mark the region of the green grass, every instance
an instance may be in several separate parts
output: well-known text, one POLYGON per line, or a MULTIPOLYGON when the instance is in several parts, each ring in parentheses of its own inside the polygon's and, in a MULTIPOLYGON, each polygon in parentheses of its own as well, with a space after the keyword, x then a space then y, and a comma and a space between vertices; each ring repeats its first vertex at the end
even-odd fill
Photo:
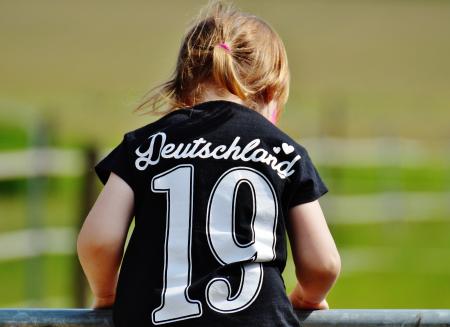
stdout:
MULTIPOLYGON (((386 272, 364 273, 348 275, 343 274, 338 281, 329 297, 329 303, 332 308, 353 308, 357 309, 370 308, 425 308, 434 309, 438 308, 447 309, 450 303, 446 295, 450 293, 450 286, 448 282, 450 275, 449 273, 443 274, 417 273, 406 270, 402 272, 386 272)), ((414 264, 409 268, 414 269, 414 264)))
POLYGON ((32 264, 31 259, 23 260, 15 260, 0 262, 0 279, 2 292, 0 298, 0 306, 12 305, 23 306, 28 306, 30 305, 43 307, 50 305, 55 307, 68 305, 73 306, 73 301, 71 297, 73 293, 73 268, 76 263, 76 258, 72 256, 59 256, 54 255, 50 256, 41 256, 38 265, 41 278, 37 280, 36 276, 36 265, 33 266, 35 271, 28 273, 27 268, 32 264), (37 294, 42 297, 33 299, 31 291, 31 288, 25 288, 31 283, 35 283, 33 289, 38 289, 37 294), (57 299, 56 303, 51 299, 57 299))
POLYGON ((28 143, 28 136, 26 131, 27 130, 16 124, 10 123, 7 124, 0 121, 0 150, 7 150, 21 148, 25 148, 28 143))
POLYGON ((394 166, 372 167, 328 167, 319 167, 318 169, 323 179, 333 186, 333 190, 340 194, 367 194, 380 192, 380 190, 389 191, 420 192, 441 192, 450 191, 450 167, 447 165, 423 165, 415 167, 402 167, 394 166))
MULTIPOLYGON (((341 254, 342 266, 341 275, 329 296, 330 307, 339 308, 449 308, 450 300, 447 295, 450 291, 450 263, 448 259, 450 255, 450 221, 431 221, 429 222, 410 222, 406 223, 396 222, 382 224, 346 225, 332 225, 331 230, 341 254)), ((295 284, 294 267, 290 258, 284 274, 287 288, 290 291, 295 284)))
MULTIPOLYGON (((6 219, 0 219, 0 231, 5 232, 25 228, 27 224, 27 216, 31 210, 40 210, 36 214, 40 216, 42 226, 50 226, 57 227, 78 225, 80 219, 84 219, 84 214, 81 210, 81 179, 74 177, 53 177, 47 179, 44 185, 44 189, 45 194, 42 199, 42 203, 36 208, 31 208, 28 202, 26 193, 27 189, 27 184, 20 181, 13 181, 20 183, 20 188, 14 193, 3 194, 0 198, 0 207, 5 214, 6 219)), ((6 189, 5 185, 11 184, 11 181, 0 181, 0 189, 6 189)), ((96 184, 100 189, 100 182, 97 180, 96 184)))

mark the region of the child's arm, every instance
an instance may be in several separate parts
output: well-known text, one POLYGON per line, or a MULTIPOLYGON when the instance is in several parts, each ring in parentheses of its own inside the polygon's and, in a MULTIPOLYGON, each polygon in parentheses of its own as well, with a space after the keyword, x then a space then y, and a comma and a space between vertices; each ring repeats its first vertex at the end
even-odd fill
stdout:
POLYGON ((294 307, 298 309, 327 309, 328 305, 326 301, 326 296, 333 285, 339 274, 341 266, 340 257, 333 239, 327 225, 321 208, 318 200, 298 205, 290 209, 289 214, 289 226, 288 230, 298 283, 293 291, 290 295, 290 299, 294 307))
POLYGON ((122 257, 128 230, 133 216, 134 196, 133 191, 129 185, 117 175, 111 172, 108 180, 85 220, 77 239, 77 250, 80 262, 87 278, 92 291, 95 297, 94 308, 110 307, 114 303, 118 273, 122 257))

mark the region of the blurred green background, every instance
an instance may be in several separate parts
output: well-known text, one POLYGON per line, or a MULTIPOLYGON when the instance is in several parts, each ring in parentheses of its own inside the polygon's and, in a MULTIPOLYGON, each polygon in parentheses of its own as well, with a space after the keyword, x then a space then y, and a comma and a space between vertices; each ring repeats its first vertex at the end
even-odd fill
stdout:
MULTIPOLYGON (((265 1, 234 1, 238 7, 262 17, 273 26, 285 42, 292 74, 291 94, 279 127, 306 147, 330 191, 320 201, 342 257, 342 274, 328 298, 332 308, 450 308, 450 60, 450 0, 353 0, 265 1)), ((120 142, 124 133, 153 121, 156 117, 131 113, 133 107, 148 89, 165 80, 173 70, 181 38, 188 23, 206 1, 1 1, 0 6, 0 307, 75 307, 75 294, 79 293, 76 274, 75 239, 85 209, 86 186, 83 178, 84 150, 90 146, 100 150, 99 156, 120 142), (35 147, 47 149, 43 165, 50 168, 49 177, 39 176, 40 160, 30 149, 35 147)), ((284 274, 288 292, 295 283, 293 264, 290 260, 284 274)), ((101 185, 96 179, 95 190, 99 192, 101 185)))

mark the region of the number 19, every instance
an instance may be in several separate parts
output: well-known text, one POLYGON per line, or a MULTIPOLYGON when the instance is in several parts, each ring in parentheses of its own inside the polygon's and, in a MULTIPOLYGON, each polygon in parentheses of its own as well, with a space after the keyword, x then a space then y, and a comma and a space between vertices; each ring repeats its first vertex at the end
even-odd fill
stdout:
MULTIPOLYGON (((251 260, 241 265, 242 274, 238 291, 232 296, 230 282, 225 278, 214 278, 207 284, 205 295, 208 306, 213 310, 222 313, 230 313, 243 310, 253 303, 260 291, 263 279, 263 268, 261 262, 274 260, 276 239, 275 232, 277 221, 278 205, 274 190, 268 179, 261 173, 248 167, 236 167, 224 172, 216 182, 209 196, 206 217, 206 232, 210 250, 218 262, 222 265, 251 260), (235 234, 235 215, 238 202, 237 196, 239 188, 244 182, 248 185, 252 193, 253 212, 251 222, 252 238, 247 244, 240 244, 235 234)), ((152 323, 161 324, 199 317, 203 314, 201 301, 189 299, 188 290, 191 283, 192 265, 191 251, 194 167, 188 164, 182 164, 155 176, 151 182, 151 190, 156 193, 165 193, 167 203, 164 254, 163 284, 161 296, 161 303, 152 313, 152 323)))

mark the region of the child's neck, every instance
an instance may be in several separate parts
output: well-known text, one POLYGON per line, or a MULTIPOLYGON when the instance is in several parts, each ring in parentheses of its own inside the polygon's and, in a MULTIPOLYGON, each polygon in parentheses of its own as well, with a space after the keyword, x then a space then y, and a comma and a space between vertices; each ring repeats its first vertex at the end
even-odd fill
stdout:
MULTIPOLYGON (((221 92, 215 87, 208 84, 203 86, 203 90, 201 100, 203 102, 217 100, 224 100, 234 102, 243 105, 245 105, 241 98, 227 91, 221 92)), ((276 108, 276 104, 272 100, 269 104, 265 104, 260 106, 258 111, 265 117, 276 125, 276 121, 272 120, 272 114, 276 108)))
POLYGON ((243 105, 245 103, 239 97, 229 92, 222 92, 225 94, 220 94, 216 88, 212 87, 204 87, 202 95, 202 100, 203 102, 216 100, 224 100, 238 103, 239 104, 243 105))

